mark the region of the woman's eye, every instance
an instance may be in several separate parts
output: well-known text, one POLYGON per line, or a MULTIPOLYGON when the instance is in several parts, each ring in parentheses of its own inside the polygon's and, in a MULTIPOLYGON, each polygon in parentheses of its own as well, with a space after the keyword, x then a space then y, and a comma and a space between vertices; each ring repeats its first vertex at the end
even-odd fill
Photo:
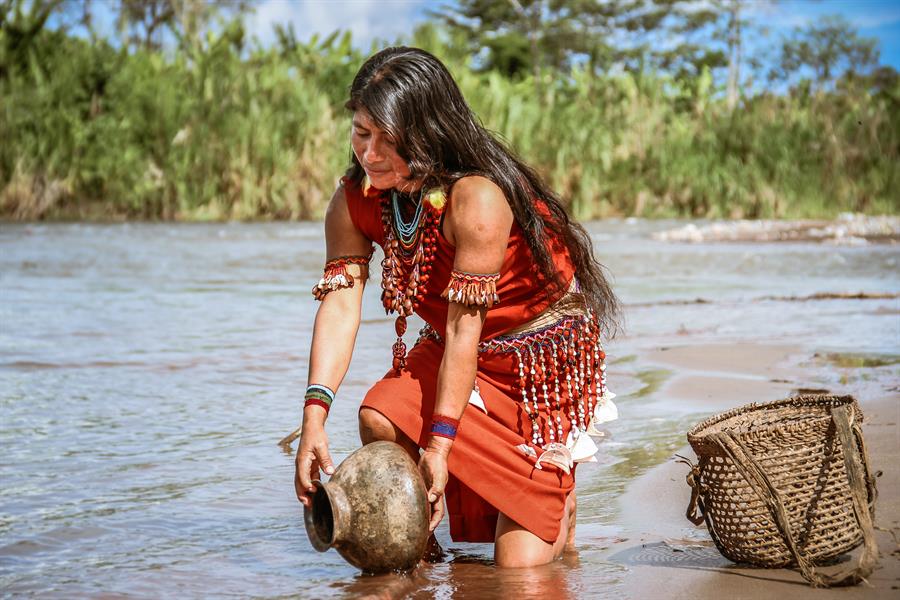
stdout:
POLYGON ((359 137, 360 137, 364 138, 369 137, 370 134, 367 132, 356 131, 355 134, 359 137))

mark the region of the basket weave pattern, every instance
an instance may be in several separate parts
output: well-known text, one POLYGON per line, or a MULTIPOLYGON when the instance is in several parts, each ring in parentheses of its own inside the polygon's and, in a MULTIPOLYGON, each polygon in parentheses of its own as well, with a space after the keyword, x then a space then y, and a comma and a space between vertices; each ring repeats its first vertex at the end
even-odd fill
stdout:
MULTIPOLYGON (((753 404, 718 415, 699 424, 688 433, 688 439, 699 459, 696 481, 702 512, 716 546, 730 560, 768 567, 783 567, 797 563, 773 515, 773 507, 744 476, 720 443, 719 433, 728 432, 756 462, 777 492, 786 513, 797 547, 810 562, 820 564, 851 550, 864 541, 853 507, 853 499, 842 449, 830 411, 832 406, 849 406, 857 446, 864 458, 865 452, 859 427, 863 415, 853 397, 802 396, 764 404, 753 404)), ((870 488, 869 501, 875 500, 870 488)))

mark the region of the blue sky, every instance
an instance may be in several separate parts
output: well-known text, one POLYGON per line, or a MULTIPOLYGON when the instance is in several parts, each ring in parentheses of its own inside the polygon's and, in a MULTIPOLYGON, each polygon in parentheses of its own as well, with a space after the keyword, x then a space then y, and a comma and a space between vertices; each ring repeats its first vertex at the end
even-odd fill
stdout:
MULTIPOLYGON (((256 13, 248 18, 248 30, 265 44, 272 39, 272 24, 292 22, 299 37, 304 40, 314 33, 326 34, 338 29, 351 29, 356 46, 367 50, 374 38, 391 39, 409 32, 420 22, 426 19, 426 7, 439 6, 443 2, 428 2, 421 0, 263 0, 256 5, 256 13)), ((755 21, 770 28, 772 32, 771 40, 777 40, 780 34, 830 14, 841 14, 858 28, 862 35, 880 40, 881 62, 900 70, 900 2, 894 0, 787 0, 776 3, 760 0, 749 5, 748 12, 755 21)))
MULTIPOLYGON (((448 3, 444 1, 406 0, 250 0, 256 11, 247 17, 248 33, 266 44, 273 41, 273 24, 292 24, 300 39, 305 40, 315 33, 326 35, 337 29, 352 31, 355 46, 368 51, 374 38, 393 40, 399 36, 410 33, 416 25, 427 18, 426 9, 448 3)), ((768 0, 757 0, 748 4, 747 12, 753 20, 771 30, 769 43, 776 44, 781 34, 830 14, 841 14, 859 29, 860 34, 878 39, 880 43, 881 62, 900 70, 900 3, 896 0, 783 0, 779 2, 768 0)), ((112 30, 113 16, 104 0, 97 2, 96 18, 102 30, 112 30)))

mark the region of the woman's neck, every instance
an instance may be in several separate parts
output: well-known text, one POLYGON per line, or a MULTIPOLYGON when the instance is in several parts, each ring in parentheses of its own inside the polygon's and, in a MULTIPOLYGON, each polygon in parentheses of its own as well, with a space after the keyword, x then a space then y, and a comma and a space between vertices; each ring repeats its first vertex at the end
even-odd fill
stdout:
POLYGON ((399 194, 414 197, 421 192, 423 182, 420 180, 410 180, 406 181, 402 181, 394 188, 399 194))

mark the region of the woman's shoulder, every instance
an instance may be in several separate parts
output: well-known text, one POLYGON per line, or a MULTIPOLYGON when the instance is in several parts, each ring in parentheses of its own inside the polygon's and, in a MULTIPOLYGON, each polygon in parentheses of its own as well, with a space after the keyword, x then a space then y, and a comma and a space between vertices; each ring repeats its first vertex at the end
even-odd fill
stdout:
POLYGON ((488 178, 477 175, 470 175, 462 178, 455 182, 450 191, 450 199, 445 220, 445 234, 448 240, 455 245, 460 237, 472 239, 491 238, 500 233, 508 236, 514 220, 512 211, 501 188, 488 178))
POLYGON ((333 208, 340 211, 346 212, 355 227, 370 239, 380 244, 383 237, 383 233, 381 225, 381 212, 380 203, 368 194, 361 183, 345 176, 341 178, 332 198, 329 210, 333 208))
POLYGON ((512 217, 512 211, 503 190, 494 182, 488 178, 480 175, 468 175, 456 181, 452 187, 450 195, 450 202, 451 208, 449 214, 454 216, 454 221, 464 221, 471 218, 476 218, 481 222, 495 220, 506 221, 512 217))
POLYGON ((455 182, 451 189, 451 196, 457 203, 462 202, 468 203, 479 202, 490 202, 507 204, 504 192, 493 180, 481 175, 474 174, 462 177, 455 182))

